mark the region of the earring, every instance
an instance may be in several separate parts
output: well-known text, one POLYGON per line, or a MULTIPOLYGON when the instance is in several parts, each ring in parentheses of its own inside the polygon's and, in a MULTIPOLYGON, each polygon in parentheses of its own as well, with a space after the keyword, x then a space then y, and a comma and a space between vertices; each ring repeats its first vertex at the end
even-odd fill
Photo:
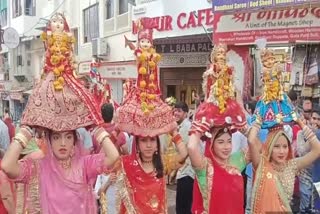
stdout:
POLYGON ((158 151, 155 151, 155 155, 158 155, 158 151))
POLYGON ((72 158, 73 157, 75 153, 74 148, 71 150, 70 157, 72 158))

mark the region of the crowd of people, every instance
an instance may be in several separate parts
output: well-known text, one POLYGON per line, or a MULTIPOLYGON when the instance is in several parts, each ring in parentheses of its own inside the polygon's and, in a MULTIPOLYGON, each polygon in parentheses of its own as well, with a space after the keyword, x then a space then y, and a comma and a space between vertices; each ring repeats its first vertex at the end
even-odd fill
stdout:
POLYGON ((252 213, 256 214, 273 213, 313 213, 320 208, 318 191, 320 147, 319 139, 320 113, 306 97, 302 101, 302 108, 299 112, 297 97, 294 92, 284 93, 281 83, 281 69, 276 65, 274 53, 267 49, 260 50, 263 66, 263 94, 257 101, 243 102, 240 92, 235 89, 233 83, 233 68, 228 65, 226 55, 228 48, 224 45, 215 45, 211 55, 212 66, 203 74, 203 100, 199 100, 195 114, 190 119, 188 104, 171 98, 162 101, 160 92, 157 66, 161 58, 153 47, 152 29, 154 23, 148 19, 138 20, 138 46, 135 50, 138 74, 136 86, 129 87, 120 106, 116 106, 111 102, 102 103, 74 76, 72 48, 74 40, 63 14, 57 13, 51 19, 42 37, 46 50, 46 58, 42 80, 35 87, 21 119, 21 127, 15 131, 8 111, 0 122, 0 157, 1 161, 0 182, 0 213, 61 214, 59 213, 100 214, 163 214, 168 213, 166 192, 167 182, 177 181, 176 214, 219 214, 252 213))
MULTIPOLYGON (((185 143, 189 142, 189 148, 200 141, 199 151, 192 151, 184 164, 176 170, 174 177, 177 183, 176 208, 176 213, 197 213, 192 211, 192 205, 199 202, 196 201, 200 190, 194 185, 196 173, 191 161, 199 153, 204 154, 205 145, 200 139, 201 136, 189 135, 192 125, 192 121, 188 116, 189 109, 187 104, 183 102, 178 102, 173 104, 171 103, 178 126, 177 130, 185 143)), ((291 189, 291 197, 293 197, 289 204, 294 212, 309 213, 319 211, 319 196, 315 184, 320 181, 319 166, 319 160, 307 168, 300 170, 300 174, 294 177, 293 192, 291 189)), ((118 205, 117 194, 118 189, 116 183, 118 178, 116 170, 99 174, 94 182, 93 190, 100 208, 99 213, 118 213, 117 208, 118 205)), ((1 170, 0 177, 0 193, 2 201, 0 205, 0 213, 22 213, 25 199, 24 185, 11 180, 1 170)), ((292 154, 291 158, 303 157, 310 149, 304 146, 305 142, 302 129, 297 125, 290 126, 292 127, 287 126, 285 133, 290 144, 285 143, 281 145, 279 138, 274 138, 274 147, 279 149, 278 158, 286 155, 281 148, 283 146, 286 151, 286 145, 289 145, 288 153, 292 154)), ((231 205, 236 210, 240 208, 235 205, 235 201, 239 201, 241 206, 245 207, 245 213, 260 213, 252 211, 252 184, 253 174, 251 164, 245 165, 240 168, 246 191, 241 190, 242 194, 237 195, 231 205)), ((310 99, 306 98, 301 101, 301 114, 304 123, 309 126, 319 139, 320 135, 320 114, 318 109, 314 107, 310 99)), ((227 133, 232 143, 224 152, 234 155, 240 152, 247 151, 250 145, 250 140, 243 134, 239 132, 227 133)), ((12 122, 7 125, 11 117, 0 119, 1 141, 1 159, 13 138, 9 130, 14 131, 14 127, 12 122)), ((35 135, 32 140, 30 148, 20 152, 19 159, 25 158, 40 159, 44 158, 46 152, 42 147, 35 135)), ((121 132, 118 136, 116 144, 119 149, 121 155, 127 155, 132 154, 134 138, 130 133, 121 132)), ((110 132, 114 129, 115 125, 113 118, 114 110, 112 104, 104 104, 101 109, 101 113, 105 123, 104 128, 110 132)), ((77 134, 88 154, 95 150, 91 134, 81 128, 77 130, 77 134)), ((257 146, 265 142, 268 137, 268 129, 260 129, 258 136, 257 133, 251 134, 252 142, 259 142, 257 146)), ((255 100, 244 104, 244 108, 246 112, 247 119, 249 124, 255 109, 255 100)), ((166 153, 170 142, 167 135, 162 135, 160 138, 162 150, 166 153)), ((294 104, 297 97, 293 91, 288 93, 294 104)), ((229 199, 230 189, 227 188, 225 193, 229 199)), ((224 202, 221 192, 216 195, 224 202)), ((224 175, 221 182, 226 183, 227 177, 224 175)), ((135 176, 138 175, 130 169, 130 173, 135 176)), ((215 134, 218 136, 223 136, 224 132, 215 134)), ((297 165, 296 161, 291 167, 297 165)), ((270 194, 271 189, 267 188, 270 194)), ((235 192, 240 191, 235 188, 235 192)), ((213 208, 219 213, 217 208, 213 208)), ((290 179, 286 177, 283 179, 290 179)))

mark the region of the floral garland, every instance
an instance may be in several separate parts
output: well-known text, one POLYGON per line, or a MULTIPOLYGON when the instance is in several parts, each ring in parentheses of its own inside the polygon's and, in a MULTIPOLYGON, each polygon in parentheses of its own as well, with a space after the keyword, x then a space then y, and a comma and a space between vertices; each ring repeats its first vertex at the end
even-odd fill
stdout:
POLYGON ((156 92, 158 89, 158 83, 154 81, 156 81, 157 69, 157 65, 161 58, 161 56, 155 52, 153 48, 149 51, 143 50, 138 59, 137 59, 140 64, 138 72, 141 77, 141 79, 138 85, 139 88, 141 92, 140 94, 141 106, 142 111, 146 114, 150 113, 150 111, 153 111, 155 107, 152 103, 153 99, 154 101, 157 95, 156 92), (151 54, 151 57, 148 57, 148 54, 151 54))
POLYGON ((232 70, 228 65, 224 65, 219 72, 217 67, 218 66, 214 66, 214 72, 218 72, 215 83, 212 85, 211 90, 211 95, 208 99, 216 103, 219 108, 220 112, 221 113, 225 112, 226 109, 227 99, 231 97, 234 97, 234 88, 232 82, 232 75, 233 71, 232 70))
POLYGON ((264 84, 264 91, 262 99, 267 103, 268 103, 274 100, 283 100, 283 96, 284 94, 281 79, 281 71, 278 65, 277 64, 270 70, 264 69, 263 74, 262 80, 264 84))
POLYGON ((75 38, 72 36, 70 36, 66 33, 60 33, 62 34, 53 33, 52 35, 48 35, 45 31, 41 35, 41 39, 46 42, 47 46, 47 50, 49 53, 46 58, 46 62, 45 69, 47 71, 53 71, 55 78, 53 85, 55 90, 59 91, 63 89, 64 79, 62 75, 64 73, 73 71, 73 66, 71 66, 72 61, 72 45, 75 41, 75 38))

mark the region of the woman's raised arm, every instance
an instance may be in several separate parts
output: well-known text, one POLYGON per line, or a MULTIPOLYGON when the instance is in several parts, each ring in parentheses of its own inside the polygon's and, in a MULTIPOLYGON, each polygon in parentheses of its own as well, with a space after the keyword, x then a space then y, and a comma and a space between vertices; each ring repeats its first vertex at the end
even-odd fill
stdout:
POLYGON ((320 158, 320 143, 318 139, 312 130, 307 126, 300 120, 298 118, 297 123, 299 124, 303 131, 304 136, 307 141, 306 143, 309 143, 311 147, 311 150, 305 155, 300 158, 297 158, 297 166, 298 170, 304 169, 305 168, 312 164, 313 162, 319 158, 320 158))
POLYGON ((7 174, 9 178, 13 179, 17 178, 20 174, 20 167, 19 162, 18 162, 21 151, 27 146, 28 142, 32 139, 33 135, 33 132, 30 127, 21 127, 19 131, 15 136, 13 140, 13 143, 11 143, 3 158, 1 162, 1 169, 7 174))

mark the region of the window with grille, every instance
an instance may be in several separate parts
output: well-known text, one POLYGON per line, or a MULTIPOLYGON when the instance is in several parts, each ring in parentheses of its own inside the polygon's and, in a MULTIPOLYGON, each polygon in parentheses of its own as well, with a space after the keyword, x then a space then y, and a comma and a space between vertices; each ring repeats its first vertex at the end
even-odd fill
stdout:
POLYGON ((13 14, 13 18, 14 18, 18 17, 22 15, 22 11, 21 0, 12 0, 13 14))
POLYGON ((84 39, 84 43, 90 42, 94 39, 99 37, 99 4, 94 4, 96 5, 91 6, 88 8, 83 10, 83 19, 84 39))
POLYGON ((110 19, 114 17, 114 0, 106 0, 106 19, 110 19))
POLYGON ((123 14, 128 12, 128 0, 119 0, 119 15, 123 14))
POLYGON ((36 14, 36 0, 23 0, 25 1, 24 3, 25 15, 30 16, 35 16, 36 14))
POLYGON ((1 27, 3 27, 7 26, 8 23, 7 22, 8 18, 7 20, 8 13, 7 12, 7 8, 3 9, 1 9, 0 14, 0 21, 1 27))
POLYGON ((22 55, 18 55, 17 58, 17 64, 18 66, 22 66, 23 64, 22 59, 22 55))

